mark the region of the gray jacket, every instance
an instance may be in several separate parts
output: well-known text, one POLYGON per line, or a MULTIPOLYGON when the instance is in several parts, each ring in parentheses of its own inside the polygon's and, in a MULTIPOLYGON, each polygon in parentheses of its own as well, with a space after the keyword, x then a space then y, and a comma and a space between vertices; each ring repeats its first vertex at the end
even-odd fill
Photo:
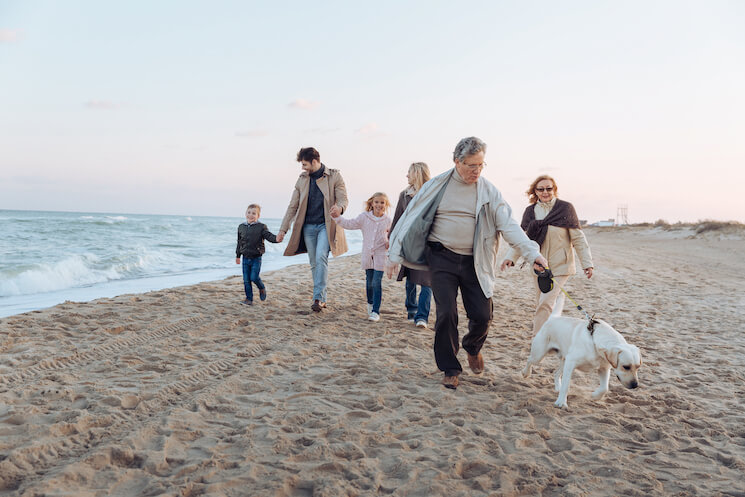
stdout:
MULTIPOLYGON (((534 261, 540 254, 538 245, 528 237, 512 217, 512 211, 497 188, 485 178, 479 177, 477 185, 477 210, 473 249, 475 270, 484 295, 488 298, 492 297, 494 284, 496 279, 497 261, 496 257, 499 246, 499 234, 528 261, 534 261)), ((439 204, 455 168, 433 178, 425 183, 409 204, 390 235, 388 258, 392 263, 401 264, 414 269, 428 270, 425 258, 426 242, 439 204)))

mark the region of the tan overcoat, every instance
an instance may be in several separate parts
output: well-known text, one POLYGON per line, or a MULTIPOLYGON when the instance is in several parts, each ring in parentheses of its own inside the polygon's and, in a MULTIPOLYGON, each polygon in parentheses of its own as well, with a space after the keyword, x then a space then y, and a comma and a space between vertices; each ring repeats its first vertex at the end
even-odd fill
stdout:
MULTIPOLYGON (((348 248, 343 228, 337 226, 330 215, 330 210, 333 205, 338 205, 344 213, 348 204, 346 189, 343 179, 339 171, 324 166, 324 174, 315 181, 324 197, 324 215, 326 228, 332 255, 338 256, 346 252, 348 248)), ((288 208, 280 226, 280 231, 287 233, 292 225, 292 230, 284 256, 291 256, 307 252, 302 234, 307 208, 310 183, 309 172, 303 171, 296 182, 288 208)))

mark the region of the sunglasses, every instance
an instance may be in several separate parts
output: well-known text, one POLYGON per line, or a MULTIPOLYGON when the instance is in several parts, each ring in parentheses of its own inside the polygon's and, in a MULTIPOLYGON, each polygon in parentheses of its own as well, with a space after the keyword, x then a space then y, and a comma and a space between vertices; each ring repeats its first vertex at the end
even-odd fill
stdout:
POLYGON ((552 187, 547 187, 543 188, 544 187, 538 187, 534 189, 538 192, 542 192, 546 191, 548 192, 552 192, 554 188, 552 187))

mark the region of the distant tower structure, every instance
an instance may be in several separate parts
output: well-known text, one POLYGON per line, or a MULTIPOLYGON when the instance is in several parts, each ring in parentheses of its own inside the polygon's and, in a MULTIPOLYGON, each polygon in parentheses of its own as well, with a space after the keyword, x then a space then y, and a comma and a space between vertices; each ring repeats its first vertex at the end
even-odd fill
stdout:
POLYGON ((619 204, 617 210, 616 225, 628 225, 628 204, 619 204))

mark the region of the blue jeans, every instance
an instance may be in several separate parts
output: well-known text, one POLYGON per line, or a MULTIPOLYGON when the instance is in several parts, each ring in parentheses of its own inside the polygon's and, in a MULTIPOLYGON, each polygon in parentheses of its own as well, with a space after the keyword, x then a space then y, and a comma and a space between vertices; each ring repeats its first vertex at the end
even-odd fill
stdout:
POLYGON ((382 298, 382 283, 383 271, 379 271, 372 269, 366 269, 366 291, 367 303, 372 305, 372 312, 379 314, 382 298))
POLYGON ((328 276, 328 259, 330 247, 325 224, 310 224, 303 226, 302 230, 304 241, 308 254, 313 280, 313 299, 322 302, 326 302, 326 292, 328 276))
POLYGON ((427 323, 430 311, 432 291, 430 286, 420 286, 419 298, 417 302, 417 285, 411 282, 410 278, 406 278, 405 289, 406 287, 406 297, 405 304, 407 311, 408 319, 413 319, 416 321, 423 320, 427 323))
POLYGON ((242 259, 242 267, 244 287, 245 294, 247 299, 253 301, 252 281, 261 290, 265 289, 265 286, 259 276, 261 267, 262 260, 261 256, 251 258, 243 256, 242 259))

